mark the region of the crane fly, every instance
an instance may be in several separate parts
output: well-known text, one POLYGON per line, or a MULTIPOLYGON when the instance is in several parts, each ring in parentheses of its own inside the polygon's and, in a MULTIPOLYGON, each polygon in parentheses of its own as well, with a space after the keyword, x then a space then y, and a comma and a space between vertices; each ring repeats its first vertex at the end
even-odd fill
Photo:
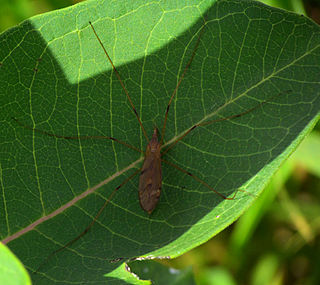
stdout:
MULTIPOLYGON (((138 148, 116 138, 107 136, 65 136, 53 134, 45 131, 33 128, 22 123, 18 119, 13 118, 17 123, 23 127, 38 133, 57 138, 74 140, 75 139, 103 139, 113 141, 139 152, 144 155, 144 161, 142 167, 136 171, 122 182, 119 186, 114 189, 88 226, 76 237, 63 246, 53 252, 41 263, 36 272, 54 255, 73 244, 83 236, 90 230, 112 198, 118 190, 140 172, 139 185, 139 199, 141 208, 150 215, 156 207, 160 197, 162 185, 162 175, 161 164, 164 163, 173 167, 194 179, 213 192, 218 195, 223 199, 228 200, 233 200, 237 192, 234 193, 232 197, 227 197, 216 190, 197 176, 175 164, 162 158, 162 157, 180 141, 197 128, 218 122, 234 119, 249 113, 271 100, 274 96, 238 114, 225 117, 196 124, 191 127, 165 148, 163 143, 165 134, 169 110, 175 96, 195 56, 203 34, 205 30, 206 22, 202 26, 191 56, 180 76, 177 84, 173 91, 166 108, 163 125, 160 133, 156 127, 153 130, 152 136, 150 141, 139 115, 123 82, 118 71, 114 65, 112 60, 99 37, 92 23, 89 22, 93 32, 104 52, 130 104, 132 111, 137 119, 147 143, 146 150, 143 151, 138 148), (159 142, 158 135, 162 136, 159 142)), ((239 188, 238 191, 244 191, 239 188)))

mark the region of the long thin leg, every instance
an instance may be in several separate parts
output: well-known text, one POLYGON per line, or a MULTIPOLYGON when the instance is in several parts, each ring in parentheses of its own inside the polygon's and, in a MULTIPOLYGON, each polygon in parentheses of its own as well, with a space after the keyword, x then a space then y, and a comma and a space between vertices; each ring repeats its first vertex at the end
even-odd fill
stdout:
POLYGON ((237 192, 235 192, 233 196, 230 198, 231 197, 227 197, 216 190, 209 185, 204 181, 198 177, 194 175, 188 171, 184 169, 183 169, 175 164, 166 160, 162 159, 160 160, 167 164, 168 164, 184 173, 193 178, 212 191, 218 195, 222 198, 226 200, 234 200, 235 197, 237 192))
POLYGON ((40 265, 36 270, 34 273, 36 274, 54 255, 60 252, 73 244, 86 234, 92 227, 95 223, 107 205, 118 190, 129 181, 136 175, 141 171, 141 168, 137 170, 131 175, 123 181, 120 185, 116 187, 102 206, 94 218, 86 228, 76 237, 58 249, 52 252, 40 265))
POLYGON ((184 70, 182 74, 179 79, 178 83, 173 92, 170 99, 166 109, 165 117, 164 122, 161 133, 161 141, 160 145, 164 144, 163 143, 165 133, 166 125, 168 114, 170 107, 171 104, 183 79, 184 79, 185 75, 191 64, 195 56, 197 50, 200 43, 201 38, 203 34, 206 23, 205 22, 203 26, 201 29, 200 34, 198 38, 195 46, 193 50, 192 55, 184 69, 184 70))
POLYGON ((38 133, 53 137, 65 139, 75 140, 82 139, 80 140, 91 139, 108 139, 114 141, 123 145, 136 151, 144 154, 145 153, 141 150, 125 142, 119 140, 115 138, 107 136, 65 136, 53 134, 42 130, 36 129, 24 124, 17 119, 13 117, 11 118, 16 121, 19 125, 27 129, 29 129, 38 133))
MULTIPOLYGON (((207 125, 218 122, 229 120, 240 117, 249 113, 261 107, 265 104, 267 103, 275 97, 279 96, 280 95, 284 93, 282 93, 272 96, 266 100, 247 110, 241 113, 222 118, 214 120, 212 120, 197 124, 194 125, 189 129, 174 142, 166 149, 163 151, 161 155, 163 155, 169 151, 171 149, 180 141, 192 131, 198 127, 207 125)), ((285 93, 290 93, 291 91, 292 90, 287 90, 285 93)))
POLYGON ((142 129, 144 135, 148 143, 149 143, 149 140, 146 132, 141 121, 139 116, 131 99, 127 90, 124 85, 123 81, 122 81, 119 73, 113 63, 108 53, 99 37, 96 32, 91 22, 89 21, 90 26, 91 24, 92 29, 107 57, 123 89, 129 101, 133 111, 138 120, 139 123, 142 129))

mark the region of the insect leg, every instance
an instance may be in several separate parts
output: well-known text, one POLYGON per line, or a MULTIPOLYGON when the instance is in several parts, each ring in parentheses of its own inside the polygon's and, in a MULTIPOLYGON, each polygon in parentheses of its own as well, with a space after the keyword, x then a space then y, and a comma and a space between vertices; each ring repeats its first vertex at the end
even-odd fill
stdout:
POLYGON ((149 140, 146 132, 141 121, 137 111, 136 111, 135 107, 123 82, 121 79, 120 75, 113 63, 108 53, 99 37, 94 28, 91 22, 89 20, 89 23, 93 31, 101 46, 104 51, 105 55, 107 56, 108 60, 112 66, 113 69, 129 101, 133 111, 138 120, 139 123, 142 129, 144 135, 148 143, 149 143, 149 140))
POLYGON ((36 129, 24 124, 17 119, 13 117, 11 118, 16 121, 19 125, 25 128, 48 136, 65 139, 76 140, 81 139, 79 140, 94 139, 106 139, 114 141, 134 150, 141 153, 145 153, 143 151, 125 142, 119 140, 115 138, 107 136, 65 136, 53 134, 42 130, 36 129))
POLYGON ((171 149, 180 141, 192 131, 198 127, 203 126, 209 125, 213 123, 229 120, 240 117, 249 113, 261 107, 265 104, 271 101, 273 98, 278 96, 282 94, 287 94, 293 91, 290 90, 288 90, 284 92, 271 97, 264 101, 260 103, 249 109, 245 110, 245 111, 238 114, 228 116, 223 118, 212 120, 207 121, 202 123, 195 124, 182 135, 171 144, 168 148, 163 151, 161 155, 163 155, 169 151, 171 149))
POLYGON ((86 228, 76 237, 58 249, 52 252, 39 266, 34 273, 36 274, 54 255, 60 252, 73 244, 82 237, 90 230, 97 220, 107 205, 118 190, 129 181, 142 170, 140 168, 127 178, 118 186, 117 186, 109 196, 100 209, 94 218, 86 228))
POLYGON ((209 185, 204 181, 198 177, 194 175, 188 171, 180 167, 173 163, 163 159, 161 159, 161 161, 169 165, 170 165, 175 168, 193 178, 212 191, 217 194, 222 198, 226 200, 233 200, 235 197, 237 192, 235 192, 233 196, 230 198, 231 197, 227 197, 219 192, 209 185))

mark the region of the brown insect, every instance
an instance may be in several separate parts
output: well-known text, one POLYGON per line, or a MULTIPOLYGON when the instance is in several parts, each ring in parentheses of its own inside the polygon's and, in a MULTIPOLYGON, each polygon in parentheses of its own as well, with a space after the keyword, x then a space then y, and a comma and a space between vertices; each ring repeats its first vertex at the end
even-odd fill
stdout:
POLYGON ((237 192, 234 193, 232 197, 227 197, 217 191, 198 177, 186 170, 178 166, 173 163, 163 159, 162 157, 180 141, 198 127, 208 125, 217 122, 233 119, 244 115, 260 107, 274 97, 274 96, 239 114, 234 115, 193 125, 183 134, 166 148, 163 151, 163 141, 165 134, 167 120, 170 107, 181 83, 194 58, 203 33, 205 29, 206 23, 202 27, 190 59, 186 65, 172 94, 168 103, 165 114, 164 121, 161 131, 161 141, 158 140, 158 129, 154 128, 152 137, 150 140, 140 119, 139 115, 119 74, 103 44, 95 30, 91 22, 89 22, 92 29, 115 73, 123 89, 142 130, 144 136, 148 143, 145 152, 131 145, 112 137, 104 136, 61 136, 27 126, 22 123, 15 118, 12 118, 20 125, 33 131, 57 138, 68 139, 106 139, 114 141, 141 153, 144 154, 144 161, 142 167, 127 178, 113 191, 100 209, 90 224, 75 238, 60 248, 50 254, 46 259, 38 268, 36 272, 54 255, 71 245, 83 236, 89 231, 101 214, 116 192, 131 179, 140 172, 139 187, 139 199, 141 208, 150 215, 156 207, 160 197, 162 184, 162 179, 161 162, 165 163, 188 175, 221 197, 222 199, 233 200, 237 192))

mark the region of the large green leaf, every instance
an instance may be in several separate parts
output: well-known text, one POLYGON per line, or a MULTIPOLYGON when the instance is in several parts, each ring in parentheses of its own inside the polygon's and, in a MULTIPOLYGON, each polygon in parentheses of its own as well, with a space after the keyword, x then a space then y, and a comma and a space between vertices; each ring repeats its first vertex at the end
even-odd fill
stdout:
POLYGON ((172 142, 195 123, 240 113, 266 100, 269 102, 242 117, 197 128, 165 155, 166 159, 193 173, 224 195, 237 194, 234 200, 224 200, 192 178, 166 164, 163 165, 163 192, 157 208, 150 217, 140 208, 137 195, 138 177, 132 179, 118 191, 89 233, 69 247, 50 258, 32 278, 36 284, 101 284, 106 282, 141 283, 129 279, 122 264, 108 261, 121 257, 130 258, 144 255, 156 257, 177 256, 204 242, 234 221, 254 200, 272 175, 312 128, 319 116, 320 102, 320 28, 307 18, 250 1, 220 1, 215 4, 210 0, 185 4, 174 1, 157 2, 153 1, 89 1, 70 8, 34 17, 0 36, 1 148, 1 171, 0 220, 1 238, 21 260, 30 272, 34 272, 51 252, 61 247, 76 236, 88 225, 112 191, 127 177, 139 168, 143 159, 138 152, 107 140, 66 140, 41 134, 20 126, 12 117, 29 126, 59 135, 70 136, 98 135, 113 136, 143 150, 147 144, 127 99, 88 22, 92 22, 115 63, 150 137, 155 124, 161 128, 168 101, 192 52, 205 21, 206 25, 198 50, 171 107, 164 142, 172 142))

